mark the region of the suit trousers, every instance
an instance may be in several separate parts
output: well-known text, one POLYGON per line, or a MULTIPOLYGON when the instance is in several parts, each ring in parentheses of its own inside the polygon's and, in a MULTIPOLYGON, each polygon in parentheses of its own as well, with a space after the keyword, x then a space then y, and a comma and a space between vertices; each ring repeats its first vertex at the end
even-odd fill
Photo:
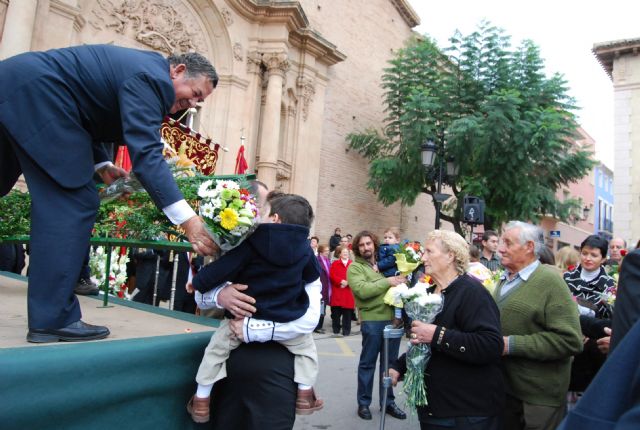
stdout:
MULTIPOLYGON (((357 401, 359 406, 370 406, 372 399, 373 383, 375 374, 377 357, 380 356, 379 381, 379 400, 381 407, 384 392, 383 381, 383 373, 388 364, 398 359, 400 342, 400 338, 388 339, 389 352, 388 355, 388 363, 383 363, 384 345, 383 331, 385 327, 392 323, 389 319, 388 321, 362 321, 361 325, 362 343, 362 347, 358 369, 357 378, 358 376, 357 401)), ((392 387, 388 387, 387 396, 387 405, 393 403, 395 398, 392 387)))
POLYGON ((297 388, 293 381, 294 357, 284 347, 276 342, 256 343, 241 344, 237 349, 233 350, 227 363, 228 377, 215 384, 212 394, 211 403, 211 430, 292 430, 295 420, 295 407, 297 388))
POLYGON ((99 205, 99 198, 93 180, 78 188, 66 188, 61 186, 36 164, 27 153, 14 144, 13 149, 28 186, 31 198, 30 264, 28 282, 28 324, 30 329, 50 329, 64 327, 81 319, 81 313, 79 303, 74 293, 82 265, 89 247, 89 241, 99 205))
MULTIPOLYGON (((231 351, 239 347, 242 343, 233 336, 229 326, 229 319, 224 319, 214 334, 206 349, 196 376, 197 384, 208 385, 227 377, 226 362, 229 358, 231 351)), ((316 346, 312 334, 304 334, 291 339, 278 342, 287 348, 294 356, 294 381, 299 384, 314 386, 319 370, 316 346)))

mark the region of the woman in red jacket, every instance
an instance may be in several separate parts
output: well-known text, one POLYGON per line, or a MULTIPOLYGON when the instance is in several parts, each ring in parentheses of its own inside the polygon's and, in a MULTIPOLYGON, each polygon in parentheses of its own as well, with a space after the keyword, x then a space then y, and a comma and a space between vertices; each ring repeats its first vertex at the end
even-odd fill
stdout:
POLYGON ((347 282, 347 269, 352 262, 349 256, 349 251, 348 247, 342 247, 339 252, 340 258, 332 263, 330 270, 331 292, 330 304, 331 308, 332 328, 334 333, 333 337, 340 337, 350 335, 351 329, 351 319, 355 304, 353 293, 347 282), (339 333, 342 329, 342 334, 339 333))

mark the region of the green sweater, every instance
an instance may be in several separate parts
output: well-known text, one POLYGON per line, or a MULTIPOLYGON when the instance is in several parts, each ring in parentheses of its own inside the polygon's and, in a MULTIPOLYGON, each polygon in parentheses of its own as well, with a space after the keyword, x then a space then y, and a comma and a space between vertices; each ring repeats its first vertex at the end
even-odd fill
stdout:
POLYGON ((544 265, 540 265, 527 280, 501 298, 502 284, 496 288, 494 295, 501 314, 502 334, 509 337, 509 354, 502 359, 508 393, 521 400, 537 405, 559 407, 566 403, 566 394, 569 385, 571 366, 571 357, 582 351, 582 337, 577 306, 573 301, 567 286, 554 267, 544 265))
POLYGON ((364 259, 357 257, 355 261, 349 266, 347 273, 347 281, 354 294, 355 301, 359 311, 362 321, 384 321, 393 319, 393 308, 383 302, 384 296, 391 285, 387 279, 380 273, 374 271, 371 267, 364 259))

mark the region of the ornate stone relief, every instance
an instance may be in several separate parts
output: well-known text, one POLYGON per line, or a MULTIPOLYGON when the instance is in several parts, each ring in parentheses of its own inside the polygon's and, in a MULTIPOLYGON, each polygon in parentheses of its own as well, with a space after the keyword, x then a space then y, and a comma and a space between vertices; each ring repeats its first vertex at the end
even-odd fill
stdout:
POLYGON ((239 61, 243 61, 243 49, 242 45, 239 42, 235 42, 233 46, 233 55, 235 60, 239 61))
POLYGON ((225 7, 223 7, 220 12, 223 19, 223 20, 227 26, 229 26, 233 24, 233 19, 230 11, 225 7))
POLYGON ((265 65, 269 73, 279 74, 283 77, 289 69, 290 65, 287 55, 284 53, 266 53, 262 55, 262 61, 265 65))
POLYGON ((315 94, 315 86, 313 80, 307 77, 299 76, 296 83, 299 92, 299 96, 302 100, 302 116, 304 121, 308 120, 307 119, 309 110, 309 106, 312 101, 315 94))
POLYGON ((129 37, 156 50, 167 53, 196 51, 205 52, 206 46, 199 32, 199 27, 196 21, 185 13, 183 9, 173 7, 177 2, 165 0, 97 0, 95 5, 91 11, 91 16, 88 21, 96 30, 103 31, 110 30, 129 37))

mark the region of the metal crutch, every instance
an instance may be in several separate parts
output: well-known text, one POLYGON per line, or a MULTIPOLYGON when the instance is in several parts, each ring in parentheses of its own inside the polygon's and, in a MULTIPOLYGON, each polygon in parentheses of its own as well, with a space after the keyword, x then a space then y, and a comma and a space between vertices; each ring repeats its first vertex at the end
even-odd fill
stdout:
POLYGON ((389 386, 391 388, 391 378, 389 375, 389 368, 388 364, 389 358, 389 339, 401 338, 404 334, 404 328, 395 328, 391 325, 387 325, 383 331, 384 344, 383 353, 383 358, 385 369, 383 379, 383 394, 381 415, 380 430, 384 430, 386 413, 386 406, 389 386))

